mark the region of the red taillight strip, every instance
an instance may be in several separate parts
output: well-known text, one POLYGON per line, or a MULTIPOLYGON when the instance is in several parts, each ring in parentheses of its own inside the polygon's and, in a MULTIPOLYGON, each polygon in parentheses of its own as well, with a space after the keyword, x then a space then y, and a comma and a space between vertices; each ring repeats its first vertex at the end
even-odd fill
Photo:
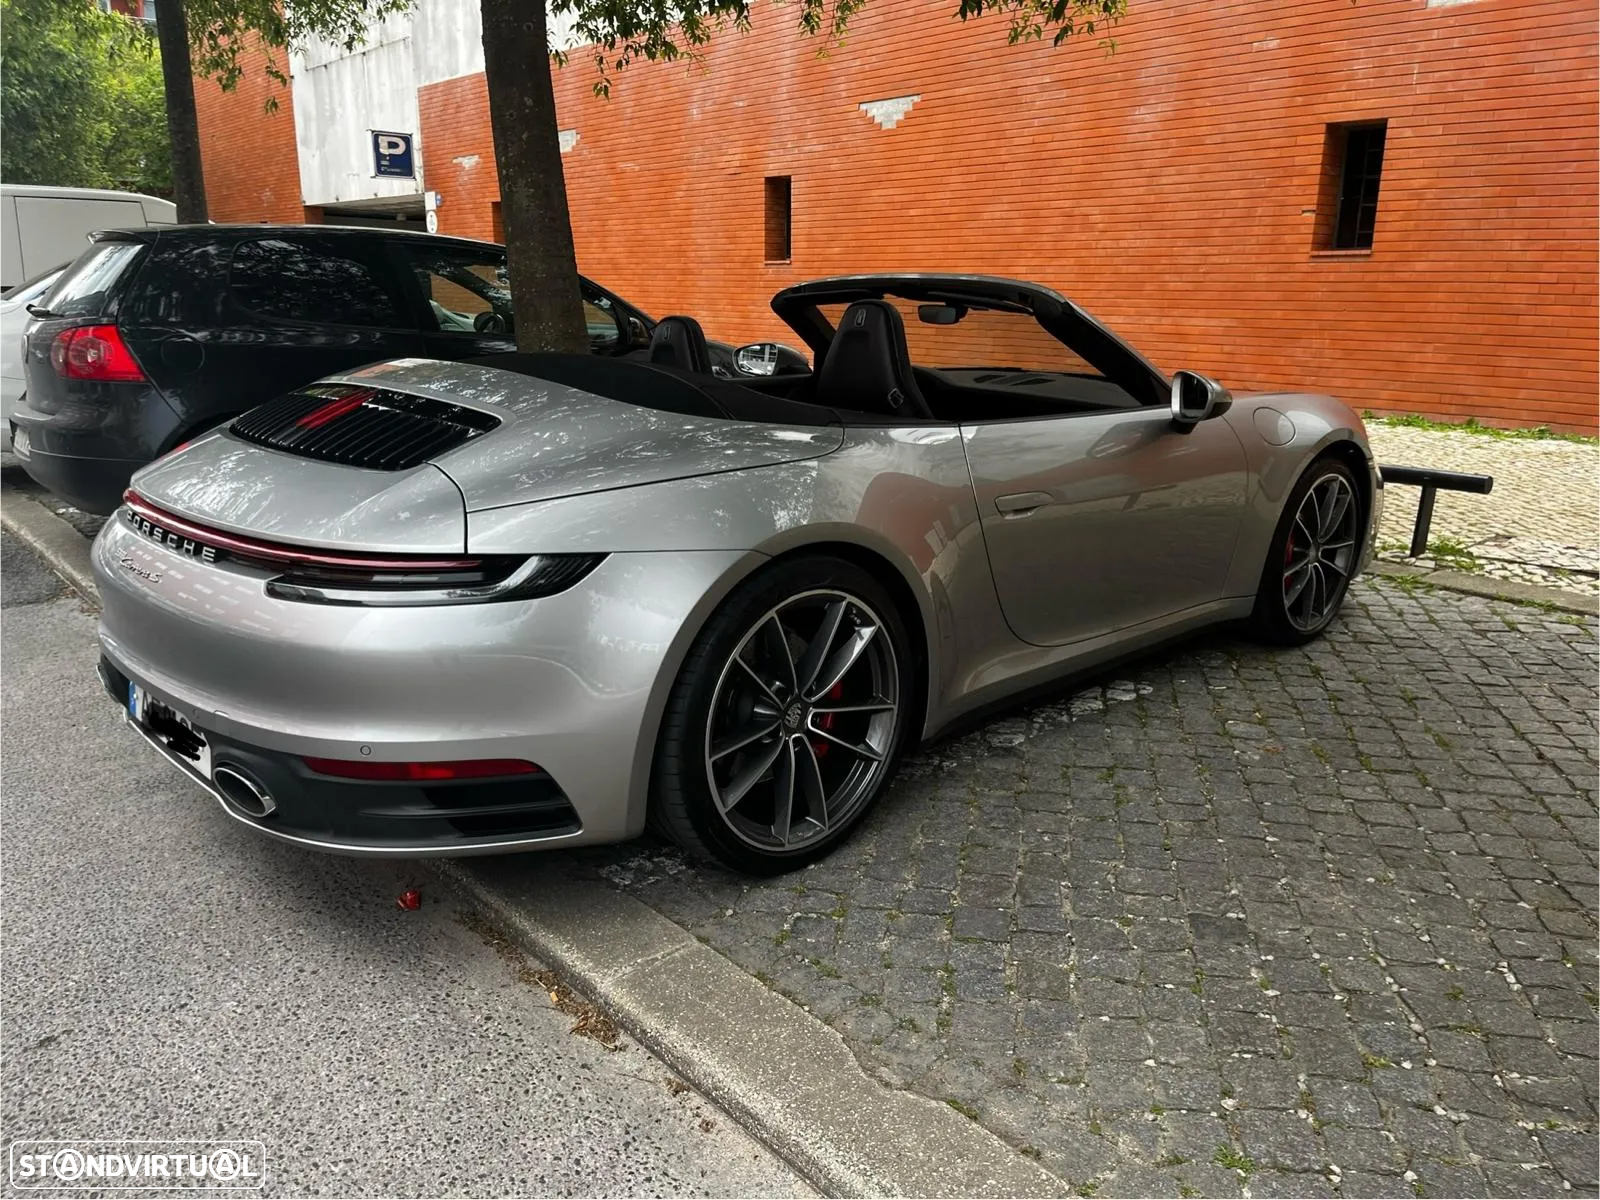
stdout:
POLYGON ((125 507, 162 530, 223 550, 276 565, 328 567, 378 571, 465 570, 481 566, 484 559, 472 557, 442 558, 422 557, 396 557, 359 553, 340 554, 260 541, 207 527, 170 514, 146 501, 130 487, 123 495, 125 507))

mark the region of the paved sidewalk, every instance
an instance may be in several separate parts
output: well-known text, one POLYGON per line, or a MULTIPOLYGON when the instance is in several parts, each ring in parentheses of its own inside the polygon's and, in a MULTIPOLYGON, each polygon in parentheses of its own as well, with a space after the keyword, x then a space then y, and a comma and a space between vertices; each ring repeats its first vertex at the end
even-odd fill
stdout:
POLYGON ((92 540, 106 521, 107 517, 83 512, 42 487, 27 475, 12 454, 0 454, 0 479, 8 490, 31 497, 60 518, 86 539, 92 540))
POLYGON ((1379 462, 1494 475, 1495 485, 1489 496, 1439 491, 1430 538, 1443 552, 1412 560, 1407 557, 1420 491, 1412 487, 1388 488, 1379 548, 1384 557, 1418 564, 1419 568, 1441 567, 1600 596, 1600 446, 1593 442, 1495 437, 1480 433, 1445 431, 1368 421, 1369 434, 1379 462))
POLYGON ((633 844, 581 856, 603 878, 640 897, 839 1031, 869 1071, 968 1113, 1087 1195, 1502 1196, 1596 1194, 1596 891, 1595 623, 1578 617, 1364 579, 1328 638, 1303 650, 1272 652, 1220 636, 1148 661, 1121 680, 996 722, 915 758, 858 837, 818 867, 760 884, 691 865, 667 847, 633 844))

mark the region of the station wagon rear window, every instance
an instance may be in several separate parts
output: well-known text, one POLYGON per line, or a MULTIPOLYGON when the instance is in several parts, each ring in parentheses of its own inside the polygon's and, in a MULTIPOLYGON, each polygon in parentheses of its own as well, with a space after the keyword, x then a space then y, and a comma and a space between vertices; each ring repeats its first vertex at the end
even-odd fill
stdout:
POLYGON ((106 311, 107 303, 117 283, 138 258, 144 248, 139 243, 123 241, 108 241, 95 244, 64 272, 61 277, 40 303, 54 314, 61 316, 98 316, 106 311))

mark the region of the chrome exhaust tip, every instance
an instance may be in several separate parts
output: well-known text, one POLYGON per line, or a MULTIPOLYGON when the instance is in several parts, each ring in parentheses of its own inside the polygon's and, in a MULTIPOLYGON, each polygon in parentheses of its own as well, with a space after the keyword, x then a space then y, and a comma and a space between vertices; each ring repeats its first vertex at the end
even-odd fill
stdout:
POLYGON ((276 811, 277 806, 266 786, 244 769, 230 764, 216 766, 213 775, 213 782, 229 803, 251 817, 258 819, 268 817, 276 811))

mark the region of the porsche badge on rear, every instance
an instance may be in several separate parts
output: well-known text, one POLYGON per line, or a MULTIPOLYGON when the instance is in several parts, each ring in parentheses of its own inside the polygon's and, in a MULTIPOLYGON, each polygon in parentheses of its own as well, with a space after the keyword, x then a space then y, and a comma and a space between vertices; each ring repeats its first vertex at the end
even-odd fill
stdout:
POLYGON ((207 563, 215 563, 218 553, 216 548, 166 529, 125 506, 121 511, 127 524, 143 537, 207 563))

